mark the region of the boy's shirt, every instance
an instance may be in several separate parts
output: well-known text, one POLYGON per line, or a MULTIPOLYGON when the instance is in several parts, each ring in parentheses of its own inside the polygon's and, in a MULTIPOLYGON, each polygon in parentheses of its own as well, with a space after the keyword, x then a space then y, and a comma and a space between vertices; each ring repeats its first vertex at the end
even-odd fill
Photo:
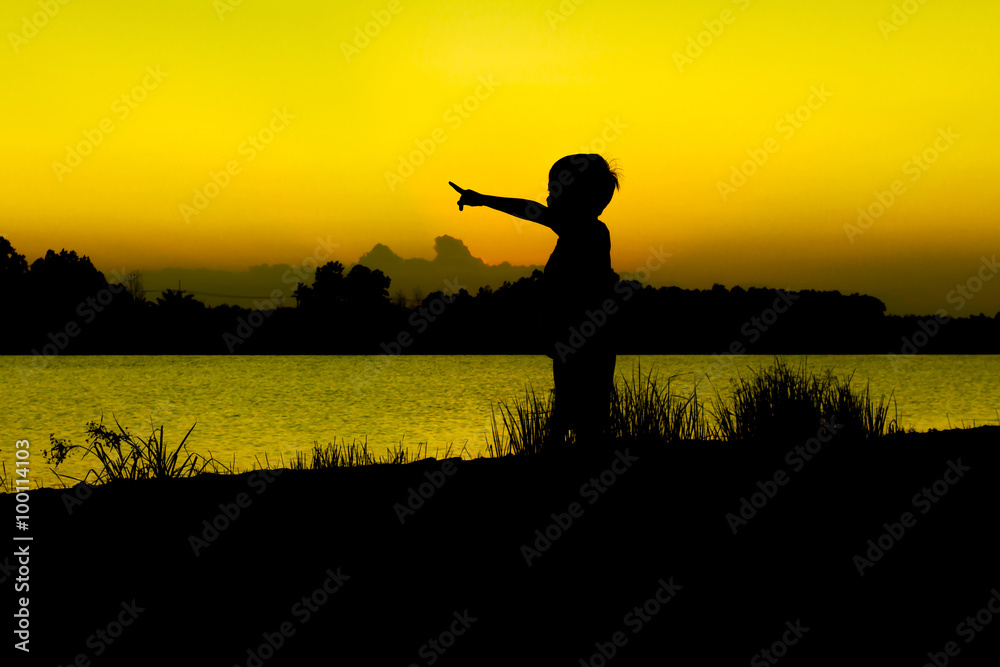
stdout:
MULTIPOLYGON (((611 297, 618 278, 611 267, 609 230, 603 222, 595 219, 590 221, 570 220, 551 225, 558 235, 558 241, 544 269, 545 299, 543 303, 550 357, 555 346, 558 341, 570 346, 570 328, 575 327, 579 331, 582 324, 590 321, 586 312, 600 309, 604 300, 611 297)), ((591 350, 609 342, 609 332, 606 324, 586 340, 591 350)))

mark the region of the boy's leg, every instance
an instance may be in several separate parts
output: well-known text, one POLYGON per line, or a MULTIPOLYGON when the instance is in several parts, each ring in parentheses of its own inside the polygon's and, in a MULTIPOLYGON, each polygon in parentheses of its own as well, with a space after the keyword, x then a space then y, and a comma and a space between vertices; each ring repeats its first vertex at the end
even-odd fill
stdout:
POLYGON ((554 394, 552 411, 550 415, 550 444, 558 446, 565 438, 569 430, 574 430, 578 440, 590 443, 598 441, 607 434, 610 424, 610 412, 616 359, 614 354, 604 350, 570 357, 564 361, 553 359, 554 394))
POLYGON ((611 402, 614 385, 614 378, 616 362, 616 355, 612 353, 603 353, 600 358, 595 364, 595 399, 598 403, 594 406, 598 422, 597 434, 607 437, 609 433, 611 422, 611 402))
POLYGON ((556 391, 559 414, 558 425, 562 428, 572 429, 576 433, 578 441, 594 442, 599 440, 607 433, 610 422, 611 393, 613 388, 615 359, 614 355, 601 351, 600 353, 582 354, 564 362, 559 374, 561 381, 556 391), (562 400, 559 400, 561 386, 562 400))
POLYGON ((573 427, 577 430, 582 440, 598 444, 607 437, 610 425, 611 399, 614 381, 615 355, 603 352, 581 359, 576 377, 579 389, 579 398, 573 427))
POLYGON ((554 388, 551 412, 549 418, 549 430, 546 446, 556 448, 560 446, 564 440, 570 427, 570 406, 573 397, 569 395, 572 391, 573 382, 569 375, 565 362, 553 358, 553 374, 554 388))

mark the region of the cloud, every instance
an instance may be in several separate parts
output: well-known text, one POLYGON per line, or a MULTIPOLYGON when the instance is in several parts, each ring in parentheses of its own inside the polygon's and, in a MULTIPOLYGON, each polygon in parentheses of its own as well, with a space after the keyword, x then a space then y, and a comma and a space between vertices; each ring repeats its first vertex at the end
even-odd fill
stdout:
POLYGON ((473 256, 469 248, 459 239, 444 235, 436 238, 434 248, 436 254, 433 260, 418 258, 405 259, 397 255, 387 246, 379 244, 359 258, 358 263, 372 269, 378 269, 391 278, 390 294, 394 295, 401 291, 408 297, 412 297, 414 290, 419 290, 425 294, 446 289, 446 284, 459 284, 474 294, 483 286, 499 287, 506 281, 512 282, 529 275, 535 270, 544 268, 538 265, 516 266, 506 262, 496 265, 488 265, 481 259, 473 256))
MULTIPOLYGON (((390 293, 393 297, 401 291, 411 301, 416 290, 426 294, 446 289, 449 284, 461 285, 474 294, 483 286, 499 287, 506 281, 512 282, 544 267, 535 265, 515 266, 507 262, 497 265, 488 265, 481 259, 473 256, 470 250, 461 240, 445 235, 436 238, 434 244, 435 256, 432 260, 400 257, 384 244, 377 244, 355 262, 374 270, 378 269, 391 278, 390 293)), ((154 300, 165 290, 180 287, 208 305, 232 304, 250 308, 256 307, 254 302, 268 299, 276 289, 284 298, 284 305, 295 305, 292 295, 298 282, 312 284, 314 271, 305 267, 293 267, 286 264, 271 265, 265 264, 252 267, 245 271, 170 268, 141 272, 147 299, 154 300)), ((335 258, 350 269, 355 263, 342 258, 335 258)))

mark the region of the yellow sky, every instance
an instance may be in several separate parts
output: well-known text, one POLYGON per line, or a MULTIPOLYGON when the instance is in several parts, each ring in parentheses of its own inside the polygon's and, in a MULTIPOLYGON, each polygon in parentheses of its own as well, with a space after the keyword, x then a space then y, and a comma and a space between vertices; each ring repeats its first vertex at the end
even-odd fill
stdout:
MULTIPOLYGON (((5 94, 0 114, 0 232, 31 260, 50 248, 75 248, 103 268, 205 267, 237 270, 261 263, 298 263, 313 254, 318 236, 338 243, 345 263, 382 242, 403 256, 432 256, 433 237, 450 233, 489 263, 543 264, 555 241, 550 231, 521 226, 483 208, 458 212, 448 181, 489 194, 544 198, 547 170, 559 156, 586 150, 617 158, 624 172, 622 188, 603 216, 612 231, 614 268, 629 272, 646 261, 650 245, 674 254, 651 282, 704 288, 714 283, 869 291, 894 305, 932 311, 998 247, 996 172, 1000 91, 1000 8, 993 2, 881 1, 814 3, 714 0, 621 3, 604 0, 282 2, 254 0, 173 0, 169 3, 110 0, 6 0, 1 10, 0 87, 5 94), (857 227, 858 207, 879 211, 878 191, 892 193, 894 180, 900 193, 867 228, 857 227)), ((999 280, 979 297, 987 313, 1000 307, 999 280)))

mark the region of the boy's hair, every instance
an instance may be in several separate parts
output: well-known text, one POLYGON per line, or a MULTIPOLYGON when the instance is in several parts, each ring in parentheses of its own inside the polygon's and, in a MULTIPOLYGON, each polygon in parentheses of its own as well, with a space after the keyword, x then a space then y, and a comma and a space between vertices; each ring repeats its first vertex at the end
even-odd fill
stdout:
POLYGON ((610 202, 616 189, 619 189, 619 171, 598 154, 576 154, 561 158, 550 168, 549 181, 560 192, 552 192, 557 196, 564 196, 567 202, 571 202, 573 207, 581 207, 599 216, 610 202))

